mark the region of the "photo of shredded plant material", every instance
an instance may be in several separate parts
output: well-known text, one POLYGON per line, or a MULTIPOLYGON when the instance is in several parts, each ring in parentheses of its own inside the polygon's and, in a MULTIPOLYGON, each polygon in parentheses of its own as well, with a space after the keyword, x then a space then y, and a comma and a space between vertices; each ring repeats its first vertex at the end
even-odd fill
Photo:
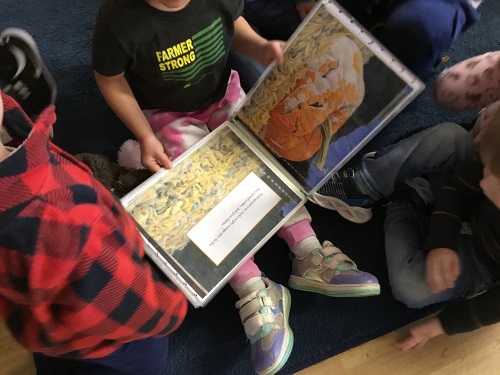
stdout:
POLYGON ((341 22, 341 12, 330 4, 321 4, 311 18, 302 25, 285 50, 285 62, 274 66, 255 89, 249 93, 249 97, 236 116, 285 167, 307 191, 311 190, 343 161, 352 150, 367 142, 375 130, 379 131, 393 114, 401 109, 399 105, 408 96, 416 94, 411 82, 395 72, 402 67, 390 57, 388 65, 375 53, 371 44, 364 41, 341 22))
POLYGON ((230 137, 216 137, 209 148, 203 148, 204 152, 196 151, 178 165, 172 173, 168 173, 134 202, 135 208, 131 209, 130 214, 168 254, 183 249, 188 242, 187 232, 238 184, 249 174, 253 172, 259 176, 263 175, 264 169, 262 162, 249 149, 245 149, 243 144, 230 137))

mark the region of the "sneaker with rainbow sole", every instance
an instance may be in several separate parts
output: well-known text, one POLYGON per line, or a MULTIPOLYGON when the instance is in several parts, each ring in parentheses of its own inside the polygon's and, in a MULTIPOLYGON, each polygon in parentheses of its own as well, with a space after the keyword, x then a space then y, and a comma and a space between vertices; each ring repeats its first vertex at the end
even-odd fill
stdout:
POLYGON ((325 241, 322 248, 314 251, 302 258, 295 257, 292 263, 292 272, 289 279, 289 287, 294 289, 322 294, 334 297, 358 297, 380 295, 380 286, 377 279, 374 275, 359 270, 354 262, 338 248, 334 246, 331 242, 325 241))
POLYGON ((260 375, 269 375, 274 374, 280 370, 288 359, 292 350, 294 337, 288 321, 291 303, 291 299, 290 294, 287 288, 266 278, 261 277, 267 288, 252 293, 243 298, 236 303, 236 307, 240 310, 240 317, 243 323, 246 335, 251 344, 251 358, 255 371, 260 375))

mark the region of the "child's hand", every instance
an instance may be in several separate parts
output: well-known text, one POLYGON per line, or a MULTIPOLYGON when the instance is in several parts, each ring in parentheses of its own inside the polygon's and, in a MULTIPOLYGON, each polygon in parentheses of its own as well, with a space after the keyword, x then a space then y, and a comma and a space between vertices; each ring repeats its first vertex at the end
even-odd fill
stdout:
POLYGON ((261 52, 259 56, 260 63, 264 65, 264 66, 268 66, 274 59, 279 63, 283 63, 284 59, 283 52, 286 46, 286 42, 282 41, 274 40, 266 41, 262 46, 261 52))
POLYGON ((460 260, 456 251, 446 248, 438 248, 430 251, 426 259, 426 270, 427 268, 426 276, 427 282, 433 293, 437 293, 453 287, 461 271, 460 266, 460 260))
POLYGON ((302 20, 304 19, 314 6, 316 2, 314 1, 308 1, 310 2, 305 2, 296 4, 296 8, 299 15, 302 20))
POLYGON ((445 333, 439 319, 433 318, 425 322, 419 324, 410 329, 409 335, 405 338, 397 342, 396 345, 398 348, 404 351, 415 348, 416 349, 423 347, 429 339, 441 335, 445 333))
POLYGON ((165 153, 163 146, 159 140, 156 137, 152 136, 147 138, 140 142, 141 156, 141 161, 142 165, 153 172, 157 172, 161 167, 168 169, 172 168, 172 163, 169 157, 165 153))

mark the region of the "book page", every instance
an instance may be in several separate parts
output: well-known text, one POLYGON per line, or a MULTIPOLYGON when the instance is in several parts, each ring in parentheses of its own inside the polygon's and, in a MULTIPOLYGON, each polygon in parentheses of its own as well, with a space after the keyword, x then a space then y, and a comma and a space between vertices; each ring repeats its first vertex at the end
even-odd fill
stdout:
POLYGON ((246 177, 221 201, 186 234, 189 238, 217 267, 234 249, 282 199, 261 179, 253 172, 246 177))
POLYGON ((238 112, 236 118, 243 125, 264 145, 308 193, 316 188, 358 151, 424 88, 423 84, 400 64, 350 18, 343 10, 324 1, 319 3, 291 38, 285 51, 285 62, 271 67, 249 94, 248 98, 238 112))
POLYGON ((278 229, 280 224, 305 200, 298 190, 293 190, 272 171, 229 127, 224 125, 207 137, 190 153, 176 163, 170 171, 160 171, 123 198, 122 203, 136 221, 146 239, 177 274, 203 298, 214 290, 241 262, 252 254, 278 229))

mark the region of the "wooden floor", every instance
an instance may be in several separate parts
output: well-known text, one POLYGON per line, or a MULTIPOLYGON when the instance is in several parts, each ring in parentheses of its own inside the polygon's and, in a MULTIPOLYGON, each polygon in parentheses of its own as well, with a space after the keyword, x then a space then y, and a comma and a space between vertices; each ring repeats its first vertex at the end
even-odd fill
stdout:
POLYGON ((17 344, 12 337, 10 333, 2 322, 0 322, 0 375, 34 375, 35 371, 31 355, 17 344))
POLYGON ((297 375, 358 375, 362 374, 379 375, 500 375, 500 324, 499 324, 469 333, 453 336, 441 336, 430 341, 421 349, 403 352, 394 346, 395 341, 408 331, 406 327, 364 344, 297 373, 297 375))
MULTIPOLYGON (((409 352, 401 352, 393 345, 397 338, 406 332, 407 327, 379 338, 297 373, 297 375, 359 375, 363 374, 378 375, 500 375, 500 324, 470 333, 449 337, 442 337, 432 340, 422 349, 409 352)), ((18 346, 4 327, 0 325, 0 375, 34 375, 35 372, 30 354, 18 346)))

